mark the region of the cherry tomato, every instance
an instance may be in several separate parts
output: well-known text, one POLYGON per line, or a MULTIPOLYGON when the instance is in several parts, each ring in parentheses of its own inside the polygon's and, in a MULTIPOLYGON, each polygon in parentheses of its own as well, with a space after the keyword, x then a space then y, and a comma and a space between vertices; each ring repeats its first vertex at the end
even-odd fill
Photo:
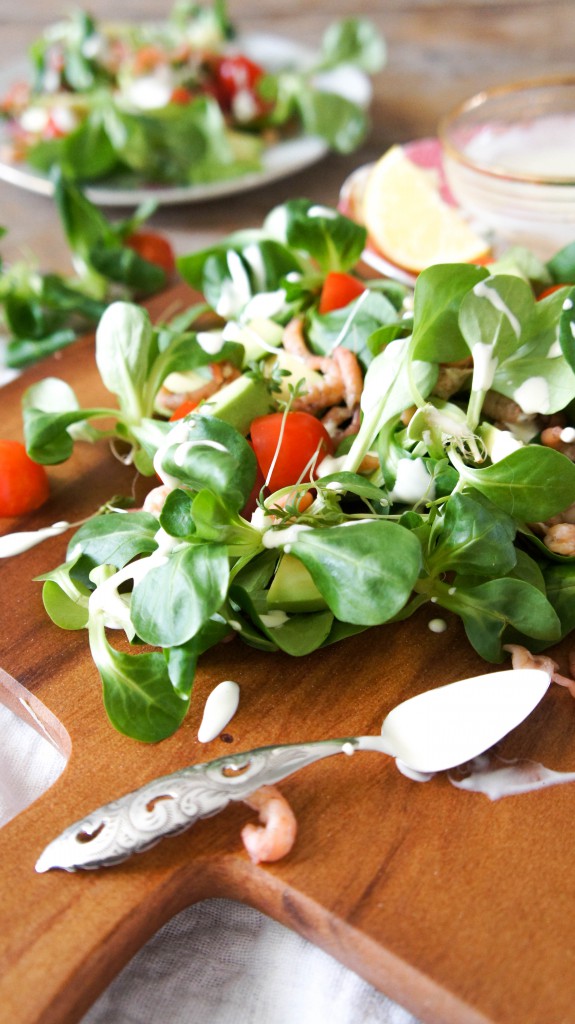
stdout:
POLYGON ((366 287, 361 281, 349 274, 338 272, 330 272, 326 277, 322 289, 318 310, 320 314, 325 314, 333 310, 344 307, 363 293, 366 287))
MULTIPOLYGON (((258 463, 266 479, 277 450, 283 423, 285 419, 279 452, 268 485, 272 491, 297 482, 313 457, 315 452, 319 451, 316 466, 320 464, 324 457, 333 451, 332 439, 321 422, 309 413, 303 412, 289 412, 285 415, 279 412, 256 418, 251 424, 251 438, 258 463)), ((303 479, 309 480, 309 470, 303 479)))
POLYGON ((237 92, 247 89, 253 91, 259 80, 263 77, 264 71, 259 65, 242 55, 222 57, 217 69, 218 79, 231 100, 237 92))
POLYGON ((565 284, 555 284, 557 285, 550 286, 543 290, 537 297, 537 301, 543 299, 552 294, 562 288, 569 286, 565 284))
POLYGON ((240 94, 246 93, 251 94, 254 101, 254 112, 255 116, 264 112, 266 105, 257 94, 257 87, 259 82, 265 74, 264 69, 243 55, 222 57, 216 64, 214 89, 216 98, 224 110, 228 111, 232 108, 234 99, 240 94))
POLYGON ((173 250, 169 241, 160 234, 153 232, 138 231, 125 239, 124 244, 146 260, 162 268, 169 277, 175 269, 175 259, 173 250))
POLYGON ((193 98, 193 93, 188 89, 183 86, 178 86, 173 89, 169 102, 180 105, 185 105, 191 102, 193 98))
POLYGON ((169 421, 175 421, 183 418, 195 409, 199 403, 198 401, 188 399, 183 401, 172 414, 169 421))
POLYGON ((36 463, 29 457, 23 444, 17 441, 7 440, 0 440, 0 517, 19 516, 38 508, 49 498, 49 481, 45 468, 36 463))

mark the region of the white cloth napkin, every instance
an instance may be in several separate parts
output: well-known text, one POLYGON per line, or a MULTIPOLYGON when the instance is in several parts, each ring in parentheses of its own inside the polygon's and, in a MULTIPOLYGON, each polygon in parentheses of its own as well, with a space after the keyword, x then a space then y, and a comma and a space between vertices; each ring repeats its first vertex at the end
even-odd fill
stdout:
MULTIPOLYGON (((229 900, 213 899, 189 907, 166 924, 139 952, 85 1015, 81 1024, 269 1024, 410 1024, 419 1024, 413 1016, 304 939, 251 908, 229 900)), ((51 744, 0 704, 0 733, 3 739, 0 754, 0 827, 35 800, 56 780, 64 767, 64 760, 51 744)))

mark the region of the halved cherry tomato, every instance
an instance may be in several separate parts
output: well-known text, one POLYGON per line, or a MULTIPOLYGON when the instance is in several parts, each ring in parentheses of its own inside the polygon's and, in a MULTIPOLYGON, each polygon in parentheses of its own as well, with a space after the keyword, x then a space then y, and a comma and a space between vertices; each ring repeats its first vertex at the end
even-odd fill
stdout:
POLYGON ((193 94, 190 90, 183 86, 178 86, 173 89, 169 102, 180 105, 185 105, 191 102, 193 98, 193 94))
POLYGON ((268 485, 271 491, 296 483, 301 478, 310 480, 309 469, 306 475, 302 476, 315 452, 319 451, 316 466, 320 464, 324 457, 333 451, 332 439, 321 422, 309 413, 303 412, 289 412, 285 415, 279 412, 256 418, 251 425, 251 438, 258 463, 266 479, 275 456, 285 418, 279 451, 268 485))
POLYGON ((238 92, 248 90, 253 92, 258 82, 264 75, 263 68, 243 55, 222 57, 217 66, 217 77, 223 93, 230 102, 238 92))
POLYGON ((330 272, 326 277, 323 285, 318 308, 319 313, 323 315, 334 310, 345 306, 358 297, 366 290, 366 286, 356 278, 349 274, 340 272, 330 272))
POLYGON ((169 421, 175 421, 183 418, 195 409, 199 403, 198 401, 188 399, 183 401, 172 414, 169 421))
POLYGON ((537 301, 541 300, 552 294, 562 288, 569 286, 565 284, 557 284, 548 287, 538 294, 537 301))
POLYGON ((19 516, 38 508, 49 498, 49 481, 45 468, 36 463, 29 457, 23 444, 17 441, 7 440, 0 440, 0 517, 19 516))
POLYGON ((171 244, 165 237, 155 232, 138 231, 124 239, 124 244, 138 253, 141 257, 163 269, 170 276, 175 270, 175 258, 171 244))

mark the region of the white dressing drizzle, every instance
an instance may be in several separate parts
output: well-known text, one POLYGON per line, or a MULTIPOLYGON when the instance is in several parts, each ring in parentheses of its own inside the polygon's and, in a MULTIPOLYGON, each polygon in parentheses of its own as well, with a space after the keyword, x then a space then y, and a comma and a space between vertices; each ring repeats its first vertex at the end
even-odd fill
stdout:
POLYGON ((432 618, 428 623, 428 629, 432 632, 438 634, 445 632, 447 629, 447 623, 444 619, 440 618, 432 618))
POLYGON ((181 467, 184 463, 189 452, 195 448, 200 447, 208 447, 220 451, 227 451, 226 446, 219 442, 205 438, 183 442, 179 445, 174 454, 173 459, 175 464, 181 467))
POLYGON ((474 391, 487 391, 491 387, 498 365, 498 359, 493 356, 492 346, 486 343, 478 342, 472 347, 473 371, 473 376, 472 387, 474 391))
POLYGON ((61 533, 70 528, 70 523, 64 521, 60 521, 50 526, 33 531, 23 531, 11 533, 0 537, 0 558, 6 558, 21 554, 48 539, 61 533))
POLYGON ((506 796, 515 795, 575 781, 575 772, 562 772, 549 769, 540 763, 528 760, 505 761, 487 753, 474 759, 464 767, 470 771, 462 778, 452 772, 448 773, 449 780, 457 788, 472 792, 483 793, 494 801, 506 796))
POLYGON ((280 609, 276 609, 264 614, 260 615, 261 622, 269 629, 277 628, 285 624, 289 619, 288 613, 280 609))
POLYGON ((265 548, 269 548, 282 547, 286 545, 290 545, 296 542, 300 533, 309 531, 310 527, 298 524, 294 524, 284 529, 274 530, 267 530, 262 537, 262 543, 265 548))
POLYGON ((421 458, 412 459, 404 458, 398 461, 395 485, 390 494, 391 501, 409 504, 415 504, 423 500, 433 500, 435 491, 434 483, 428 472, 424 462, 421 458))
POLYGON ((234 716, 239 705, 240 693, 239 685, 235 682, 230 680, 224 680, 216 686, 207 698, 200 727, 198 733, 198 741, 202 743, 210 742, 217 737, 234 716))
POLYGON ((524 413, 529 414, 541 413, 543 414, 549 412, 549 387, 545 378, 540 376, 535 376, 527 379, 515 390, 513 397, 524 413))
POLYGON ((201 331, 196 334, 196 339, 201 348, 207 353, 214 355, 220 353, 225 343, 224 331, 219 330, 213 331, 201 331))
POLYGON ((517 338, 521 336, 521 326, 520 322, 503 300, 495 288, 489 286, 484 281, 480 281, 475 286, 473 290, 475 295, 480 298, 483 298, 491 304, 496 310, 504 315, 508 320, 511 327, 517 338))

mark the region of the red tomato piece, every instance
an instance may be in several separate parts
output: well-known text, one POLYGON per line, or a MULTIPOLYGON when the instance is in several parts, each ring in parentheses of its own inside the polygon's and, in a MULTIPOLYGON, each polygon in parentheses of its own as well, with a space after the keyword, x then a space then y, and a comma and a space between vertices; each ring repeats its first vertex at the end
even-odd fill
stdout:
POLYGON ((199 403, 198 401, 188 399, 183 401, 172 414, 169 421, 175 421, 183 418, 195 409, 199 403))
POLYGON ((171 244, 165 237, 155 232, 138 231, 125 239, 124 244, 133 250, 144 259, 158 266, 165 271, 168 276, 175 271, 175 258, 171 244))
POLYGON ((49 497, 49 481, 45 468, 36 463, 29 457, 23 444, 17 441, 7 440, 0 440, 0 517, 19 516, 39 508, 49 497))
POLYGON ((537 301, 543 299, 552 294, 562 288, 569 286, 565 284, 555 284, 557 285, 550 286, 543 290, 537 297, 537 301))
POLYGON ((187 105, 193 99, 193 95, 191 91, 183 86, 178 86, 173 89, 169 102, 180 105, 187 105))
POLYGON ((356 278, 349 274, 340 272, 330 272, 326 277, 323 285, 318 308, 319 313, 323 315, 333 310, 344 307, 357 298, 366 290, 366 286, 356 278))
POLYGON ((218 65, 217 72, 218 81, 230 101, 239 92, 245 90, 254 91, 257 84, 264 74, 263 68, 243 55, 237 55, 222 58, 218 65))
POLYGON ((251 439, 258 463, 266 479, 275 457, 283 427, 279 451, 268 484, 271 491, 296 483, 301 478, 310 480, 309 470, 302 476, 314 454, 319 452, 315 466, 320 464, 324 457, 333 451, 332 439, 321 422, 312 415, 305 412, 289 412, 285 414, 279 412, 256 418, 251 425, 251 439))

